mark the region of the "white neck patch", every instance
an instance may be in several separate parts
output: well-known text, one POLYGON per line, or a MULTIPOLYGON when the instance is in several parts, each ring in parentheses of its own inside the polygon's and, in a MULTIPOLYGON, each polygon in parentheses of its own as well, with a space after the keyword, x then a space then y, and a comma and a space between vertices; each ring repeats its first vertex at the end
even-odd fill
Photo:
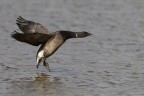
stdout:
POLYGON ((78 37, 78 34, 76 34, 76 37, 78 37))

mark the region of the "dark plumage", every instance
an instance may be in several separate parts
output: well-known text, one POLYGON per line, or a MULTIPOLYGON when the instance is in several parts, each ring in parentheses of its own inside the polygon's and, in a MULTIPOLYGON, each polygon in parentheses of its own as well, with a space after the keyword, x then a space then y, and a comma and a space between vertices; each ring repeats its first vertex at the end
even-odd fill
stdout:
POLYGON ((48 29, 45 28, 45 27, 38 23, 31 21, 25 19, 20 16, 19 16, 16 21, 18 22, 16 23, 21 31, 25 33, 39 33, 48 34, 49 33, 48 29))
MULTIPOLYGON (((89 32, 80 32, 64 31, 58 31, 47 34, 46 34, 39 32, 34 33, 30 32, 19 33, 15 31, 14 32, 13 34, 12 32, 12 37, 17 40, 21 42, 24 42, 34 46, 42 45, 41 46, 38 51, 37 54, 36 58, 37 62, 37 69, 39 66, 40 62, 43 62, 43 64, 50 72, 50 69, 48 63, 46 62, 46 58, 47 58, 56 52, 56 51, 67 39, 74 38, 81 38, 86 37, 92 34, 88 33, 89 32)), ((27 26, 29 26, 28 24, 27 26)), ((31 30, 30 28, 29 30, 31 30)))
POLYGON ((24 42, 30 44, 34 46, 37 46, 44 43, 53 38, 54 38, 55 34, 48 34, 34 33, 25 34, 23 33, 19 33, 16 31, 15 30, 11 36, 17 40, 21 42, 24 42))

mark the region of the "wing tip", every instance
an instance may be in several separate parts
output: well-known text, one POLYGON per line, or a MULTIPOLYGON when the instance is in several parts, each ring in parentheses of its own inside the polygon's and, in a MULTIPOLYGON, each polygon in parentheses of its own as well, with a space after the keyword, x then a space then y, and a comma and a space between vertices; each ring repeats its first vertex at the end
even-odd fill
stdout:
POLYGON ((23 23, 28 21, 21 16, 18 16, 16 20, 17 23, 23 23))
POLYGON ((22 34, 20 33, 15 30, 14 30, 11 35, 11 37, 15 38, 14 37, 18 34, 22 34))
POLYGON ((22 16, 18 16, 17 19, 18 20, 25 20, 22 16))

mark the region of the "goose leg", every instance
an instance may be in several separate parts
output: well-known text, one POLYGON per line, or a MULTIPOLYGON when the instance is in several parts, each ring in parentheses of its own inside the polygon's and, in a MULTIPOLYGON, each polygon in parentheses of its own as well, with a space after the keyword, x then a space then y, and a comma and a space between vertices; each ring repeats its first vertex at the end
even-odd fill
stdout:
POLYGON ((38 69, 39 66, 42 59, 39 59, 37 63, 36 68, 38 69))
POLYGON ((43 64, 49 72, 50 70, 51 72, 49 65, 46 61, 45 59, 43 62, 43 64))
POLYGON ((36 66, 37 70, 40 64, 39 62, 36 66))

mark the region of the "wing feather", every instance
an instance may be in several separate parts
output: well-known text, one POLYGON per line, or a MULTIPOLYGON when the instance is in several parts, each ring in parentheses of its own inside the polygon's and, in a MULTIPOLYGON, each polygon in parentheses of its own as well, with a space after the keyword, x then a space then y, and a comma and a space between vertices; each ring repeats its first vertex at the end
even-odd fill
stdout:
POLYGON ((55 35, 53 34, 48 34, 34 33, 25 34, 23 33, 19 33, 16 31, 14 31, 11 35, 13 38, 21 42, 24 42, 34 46, 37 46, 46 42, 48 42, 48 40, 52 40, 50 39, 54 38, 55 35))
POLYGON ((18 21, 16 23, 20 30, 25 33, 37 33, 48 34, 49 33, 48 29, 45 28, 45 27, 38 23, 24 19, 23 17, 19 16, 16 21, 18 21))

